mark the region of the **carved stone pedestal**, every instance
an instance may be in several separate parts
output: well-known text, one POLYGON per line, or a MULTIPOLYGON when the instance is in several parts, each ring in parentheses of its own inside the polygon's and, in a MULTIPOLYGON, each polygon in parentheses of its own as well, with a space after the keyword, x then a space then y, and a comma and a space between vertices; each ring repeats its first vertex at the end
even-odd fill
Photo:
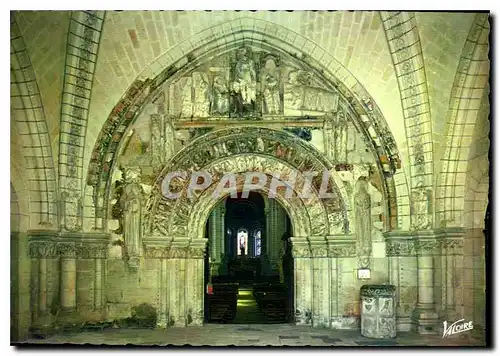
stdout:
POLYGON ((365 285, 361 287, 361 301, 362 305, 361 318, 361 334, 366 337, 383 339, 396 337, 396 318, 394 298, 396 289, 394 285, 365 285))

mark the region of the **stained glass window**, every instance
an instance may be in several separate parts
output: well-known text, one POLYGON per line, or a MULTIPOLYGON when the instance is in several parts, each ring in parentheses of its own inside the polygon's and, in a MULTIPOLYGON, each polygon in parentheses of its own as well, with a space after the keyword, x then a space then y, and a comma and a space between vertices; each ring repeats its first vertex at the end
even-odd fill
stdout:
POLYGON ((248 253, 248 233, 246 230, 242 229, 238 231, 237 238, 238 244, 237 255, 247 255, 248 253))
POLYGON ((254 236, 255 256, 260 256, 261 254, 261 232, 262 231, 259 230, 255 231, 254 236))

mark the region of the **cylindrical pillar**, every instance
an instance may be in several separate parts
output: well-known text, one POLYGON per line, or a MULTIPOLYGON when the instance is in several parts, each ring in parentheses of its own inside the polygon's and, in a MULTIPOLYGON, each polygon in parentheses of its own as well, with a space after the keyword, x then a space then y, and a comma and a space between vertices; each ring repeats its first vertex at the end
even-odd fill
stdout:
POLYGON ((437 332, 437 322, 438 316, 435 310, 434 297, 434 256, 437 252, 440 243, 434 238, 421 239, 417 238, 416 244, 417 256, 417 282, 418 288, 417 305, 413 317, 414 330, 420 334, 433 334, 437 332))
POLYGON ((39 309, 38 307, 38 312, 40 316, 45 315, 47 311, 47 258, 39 258, 39 284, 38 303, 39 309))
POLYGON ((432 309, 434 306, 433 276, 433 256, 424 256, 420 255, 417 259, 417 263, 418 269, 417 273, 418 287, 418 296, 417 307, 432 309))
POLYGON ((94 288, 94 309, 98 311, 102 309, 102 279, 103 269, 102 267, 103 263, 103 259, 99 258, 95 258, 95 275, 94 279, 95 283, 94 288))
POLYGON ((61 308, 64 310, 72 310, 76 308, 76 257, 61 257, 61 281, 60 296, 61 308))

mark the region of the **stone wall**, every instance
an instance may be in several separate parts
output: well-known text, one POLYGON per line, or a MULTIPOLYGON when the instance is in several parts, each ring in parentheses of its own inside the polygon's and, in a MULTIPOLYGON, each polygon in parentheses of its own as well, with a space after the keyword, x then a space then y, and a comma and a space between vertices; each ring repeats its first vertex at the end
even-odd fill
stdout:
POLYGON ((130 270, 125 262, 120 259, 112 259, 107 261, 106 276, 106 287, 104 292, 106 305, 106 316, 108 320, 120 319, 130 317, 133 307, 145 303, 157 308, 157 300, 160 281, 160 261, 156 259, 147 259, 141 258, 139 268, 137 271, 130 270))
POLYGON ((30 283, 30 275, 31 265, 28 253, 28 239, 26 233, 11 232, 10 249, 11 254, 10 271, 10 291, 11 307, 10 311, 11 317, 11 341, 21 340, 27 336, 29 327, 31 323, 30 283))

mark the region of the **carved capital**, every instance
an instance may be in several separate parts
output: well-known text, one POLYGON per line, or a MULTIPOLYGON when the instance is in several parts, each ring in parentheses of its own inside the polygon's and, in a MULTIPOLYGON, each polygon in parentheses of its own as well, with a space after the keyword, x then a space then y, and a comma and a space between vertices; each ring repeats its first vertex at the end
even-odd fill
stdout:
POLYGON ((170 258, 175 259, 183 259, 188 258, 188 248, 186 247, 176 247, 172 246, 170 249, 170 258))
POLYGON ((318 257, 316 258, 323 257, 328 257, 328 249, 326 245, 326 244, 324 245, 316 245, 318 246, 311 245, 311 257, 318 257))
POLYGON ((200 259, 204 258, 205 254, 205 248, 199 247, 189 247, 188 249, 188 253, 187 257, 190 258, 200 259))
POLYGON ((439 254, 440 250, 440 241, 439 241, 435 239, 416 239, 415 242, 415 249, 417 253, 417 255, 434 255, 439 254))
POLYGON ((294 258, 310 258, 311 256, 311 251, 308 245, 292 245, 292 253, 294 258))
POLYGON ((441 245, 443 254, 450 255, 459 255, 463 254, 464 240, 463 238, 445 238, 444 240, 443 238, 441 245))
POLYGON ((73 243, 57 243, 57 251, 61 258, 76 258, 77 256, 77 249, 75 244, 73 243))
POLYGON ((145 257, 148 258, 154 258, 163 259, 170 258, 170 247, 166 246, 145 246, 145 257))
POLYGON ((107 256, 108 248, 107 244, 99 244, 90 243, 86 244, 80 244, 75 246, 76 250, 76 256, 81 259, 102 258, 106 258, 107 256))
POLYGON ((329 246, 328 247, 328 256, 331 257, 335 258, 340 257, 351 257, 356 256, 356 246, 353 242, 352 244, 333 244, 329 246))
POLYGON ((386 240, 386 256, 414 256, 416 252, 415 249, 415 244, 414 240, 407 239, 409 240, 386 240))
POLYGON ((37 241, 35 242, 30 242, 29 245, 29 254, 31 258, 39 258, 37 259, 44 258, 57 258, 57 254, 56 245, 52 242, 45 242, 37 241))

